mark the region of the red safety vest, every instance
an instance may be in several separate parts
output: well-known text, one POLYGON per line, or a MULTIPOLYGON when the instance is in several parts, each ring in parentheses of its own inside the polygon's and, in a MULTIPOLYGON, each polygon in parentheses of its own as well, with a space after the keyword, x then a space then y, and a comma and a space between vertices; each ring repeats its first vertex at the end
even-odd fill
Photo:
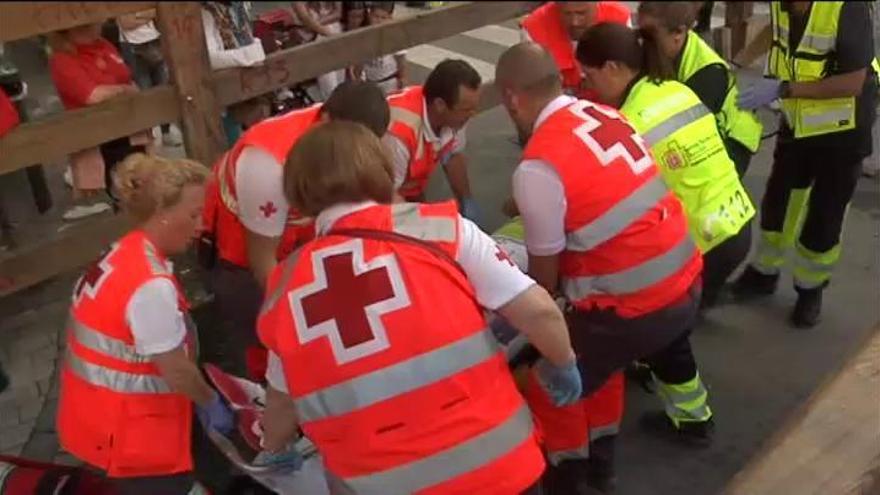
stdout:
POLYGON ((623 417, 625 388, 622 372, 616 372, 599 388, 588 396, 571 405, 563 407, 555 406, 546 392, 538 383, 534 371, 529 374, 523 394, 536 420, 549 461, 556 466, 564 460, 589 458, 590 442, 606 436, 618 434, 623 417))
POLYGON ((20 120, 17 109, 11 99, 6 94, 4 90, 0 88, 0 136, 4 135, 19 124, 20 120))
MULTIPOLYGON (((507 367, 506 361, 476 301, 472 286, 460 269, 426 248, 398 241, 389 242, 332 235, 318 237, 278 266, 270 278, 264 310, 257 324, 263 343, 281 357, 289 390, 295 403, 301 427, 321 452, 328 473, 337 482, 358 494, 414 493, 419 494, 478 493, 488 495, 519 494, 538 480, 545 466, 533 429, 533 421, 507 367)), ((396 232, 426 241, 453 258, 458 249, 459 216, 454 201, 432 204, 376 205, 344 216, 335 223, 333 229, 356 228, 396 232)))
MULTIPOLYGON (((584 77, 580 65, 576 59, 573 43, 561 21, 561 15, 557 2, 549 2, 530 13, 522 22, 522 27, 533 41, 546 49, 553 57, 563 77, 563 85, 567 93, 571 94, 579 98, 595 100, 595 91, 584 87, 584 77)), ((595 24, 606 22, 628 25, 630 18, 630 11, 624 4, 614 1, 596 2, 595 24)))
MULTIPOLYGON (((67 350, 61 374, 61 388, 57 421, 60 442, 63 448, 82 460, 105 471, 112 477, 158 476, 191 471, 193 467, 190 447, 192 404, 186 396, 173 392, 149 358, 136 352, 132 332, 126 320, 126 306, 136 290, 149 280, 163 278, 177 282, 173 274, 167 270, 165 259, 140 231, 133 231, 114 244, 109 251, 91 265, 76 284, 67 331, 67 350)), ((179 307, 185 312, 188 306, 178 285, 179 307)))
POLYGON ((438 164, 446 161, 456 144, 456 139, 452 139, 439 150, 435 150, 433 144, 424 137, 424 128, 426 124, 425 111, 425 105, 422 86, 411 86, 396 94, 389 96, 388 101, 391 114, 391 122, 388 132, 403 142, 409 151, 410 159, 407 176, 399 191, 404 198, 411 199, 419 198, 423 195, 429 179, 438 164))
MULTIPOLYGON (((245 228, 237 216, 238 205, 235 181, 238 159, 243 149, 249 146, 257 147, 273 156, 279 164, 284 165, 289 152, 297 141, 319 118, 320 104, 304 109, 290 112, 281 116, 264 120, 246 131, 233 147, 220 158, 213 168, 214 180, 208 187, 204 212, 204 223, 210 231, 212 224, 220 258, 242 267, 249 267, 246 247, 245 228)), ((276 255, 280 261, 297 246, 314 237, 313 219, 302 216, 291 207, 287 213, 287 225, 283 233, 276 255)), ((279 206, 268 203, 265 208, 275 208, 279 206)))
POLYGON ((563 183, 567 205, 564 222, 567 243, 560 260, 561 290, 575 307, 582 309, 615 309, 621 317, 631 318, 663 308, 683 296, 701 273, 702 257, 690 237, 682 205, 667 188, 644 141, 624 118, 614 109, 585 100, 580 100, 556 111, 537 127, 524 150, 524 160, 542 160, 554 168, 563 183))

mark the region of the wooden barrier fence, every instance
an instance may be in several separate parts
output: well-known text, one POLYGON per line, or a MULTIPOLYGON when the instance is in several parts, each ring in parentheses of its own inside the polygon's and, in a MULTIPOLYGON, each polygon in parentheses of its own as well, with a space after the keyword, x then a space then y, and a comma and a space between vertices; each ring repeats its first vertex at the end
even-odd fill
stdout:
MULTIPOLYGON (((272 54, 258 67, 212 71, 209 66, 199 2, 1 2, 0 7, 0 43, 86 24, 101 22, 121 15, 155 8, 164 53, 171 75, 171 84, 120 97, 82 109, 65 112, 21 125, 0 139, 0 176, 34 164, 58 162, 71 153, 168 122, 181 122, 187 156, 210 165, 225 149, 221 125, 221 109, 231 104, 315 77, 326 72, 406 48, 441 39, 488 24, 498 23, 527 13, 538 2, 450 2, 447 6, 377 26, 368 27, 272 54)), ((61 233, 50 236, 33 245, 23 246, 0 257, 0 296, 11 293, 86 263, 127 227, 122 215, 82 221, 61 233)), ((481 103, 480 111, 496 106, 499 101, 493 86, 488 84, 481 103)))

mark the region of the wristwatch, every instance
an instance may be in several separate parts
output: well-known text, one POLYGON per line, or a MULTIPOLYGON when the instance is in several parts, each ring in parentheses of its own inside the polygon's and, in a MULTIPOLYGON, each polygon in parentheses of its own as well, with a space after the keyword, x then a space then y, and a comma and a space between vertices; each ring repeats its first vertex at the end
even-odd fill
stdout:
POLYGON ((784 99, 785 98, 790 98, 791 94, 791 89, 789 81, 784 81, 780 84, 779 91, 779 97, 784 99))

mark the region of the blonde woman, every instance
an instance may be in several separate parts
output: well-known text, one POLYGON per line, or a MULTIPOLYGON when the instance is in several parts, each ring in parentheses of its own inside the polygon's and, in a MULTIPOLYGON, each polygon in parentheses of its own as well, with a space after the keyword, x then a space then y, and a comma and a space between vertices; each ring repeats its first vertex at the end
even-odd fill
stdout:
MULTIPOLYGON (((70 110, 101 103, 116 97, 137 92, 137 86, 133 83, 130 71, 114 46, 102 37, 100 24, 89 24, 51 33, 48 38, 51 53, 49 63, 51 76, 64 107, 70 110)), ((130 137, 124 136, 69 155, 75 206, 63 214, 64 220, 74 220, 109 210, 111 205, 97 199, 99 194, 109 186, 109 178, 113 167, 131 153, 148 151, 147 147, 152 144, 152 137, 146 130, 130 137)))
POLYGON ((117 170, 114 183, 123 208, 133 218, 135 226, 87 269, 75 286, 68 327, 68 348, 61 376, 61 392, 57 419, 60 444, 77 458, 105 472, 123 494, 178 494, 199 493, 193 477, 190 439, 193 402, 203 426, 224 432, 232 428, 232 413, 202 377, 194 361, 194 329, 187 314, 188 304, 167 256, 183 253, 201 230, 201 212, 204 199, 204 183, 209 172, 203 165, 187 160, 170 160, 138 154, 128 157, 117 170))

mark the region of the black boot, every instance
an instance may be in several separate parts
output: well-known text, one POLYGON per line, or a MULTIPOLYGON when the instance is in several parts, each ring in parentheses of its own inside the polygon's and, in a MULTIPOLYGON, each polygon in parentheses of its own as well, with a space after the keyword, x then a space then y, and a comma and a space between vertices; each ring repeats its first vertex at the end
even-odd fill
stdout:
POLYGON ((733 283, 732 292, 735 296, 741 299, 772 295, 776 290, 779 278, 779 274, 766 275, 762 273, 750 265, 749 265, 736 281, 733 283))
POLYGON ((791 316, 791 322, 796 328, 807 329, 814 327, 820 320, 822 300, 822 295, 825 285, 820 287, 811 289, 806 289, 794 287, 798 294, 797 302, 791 316))
POLYGON ((591 468, 588 459, 571 459, 560 462, 558 466, 554 466, 548 462, 548 464, 541 481, 544 495, 598 495, 604 492, 598 492, 587 484, 588 477, 591 472, 591 468))
POLYGON ((692 447, 705 448, 711 445, 714 434, 714 422, 712 418, 705 421, 682 421, 677 428, 666 414, 667 413, 660 411, 647 413, 642 417, 640 422, 642 427, 651 433, 692 447))
MULTIPOLYGON (((617 482, 614 465, 616 435, 609 435, 593 440, 590 444, 590 456, 587 462, 588 468, 586 480, 586 487, 599 494, 613 494, 616 488, 617 482)), ((585 493, 591 493, 589 490, 585 493)))

